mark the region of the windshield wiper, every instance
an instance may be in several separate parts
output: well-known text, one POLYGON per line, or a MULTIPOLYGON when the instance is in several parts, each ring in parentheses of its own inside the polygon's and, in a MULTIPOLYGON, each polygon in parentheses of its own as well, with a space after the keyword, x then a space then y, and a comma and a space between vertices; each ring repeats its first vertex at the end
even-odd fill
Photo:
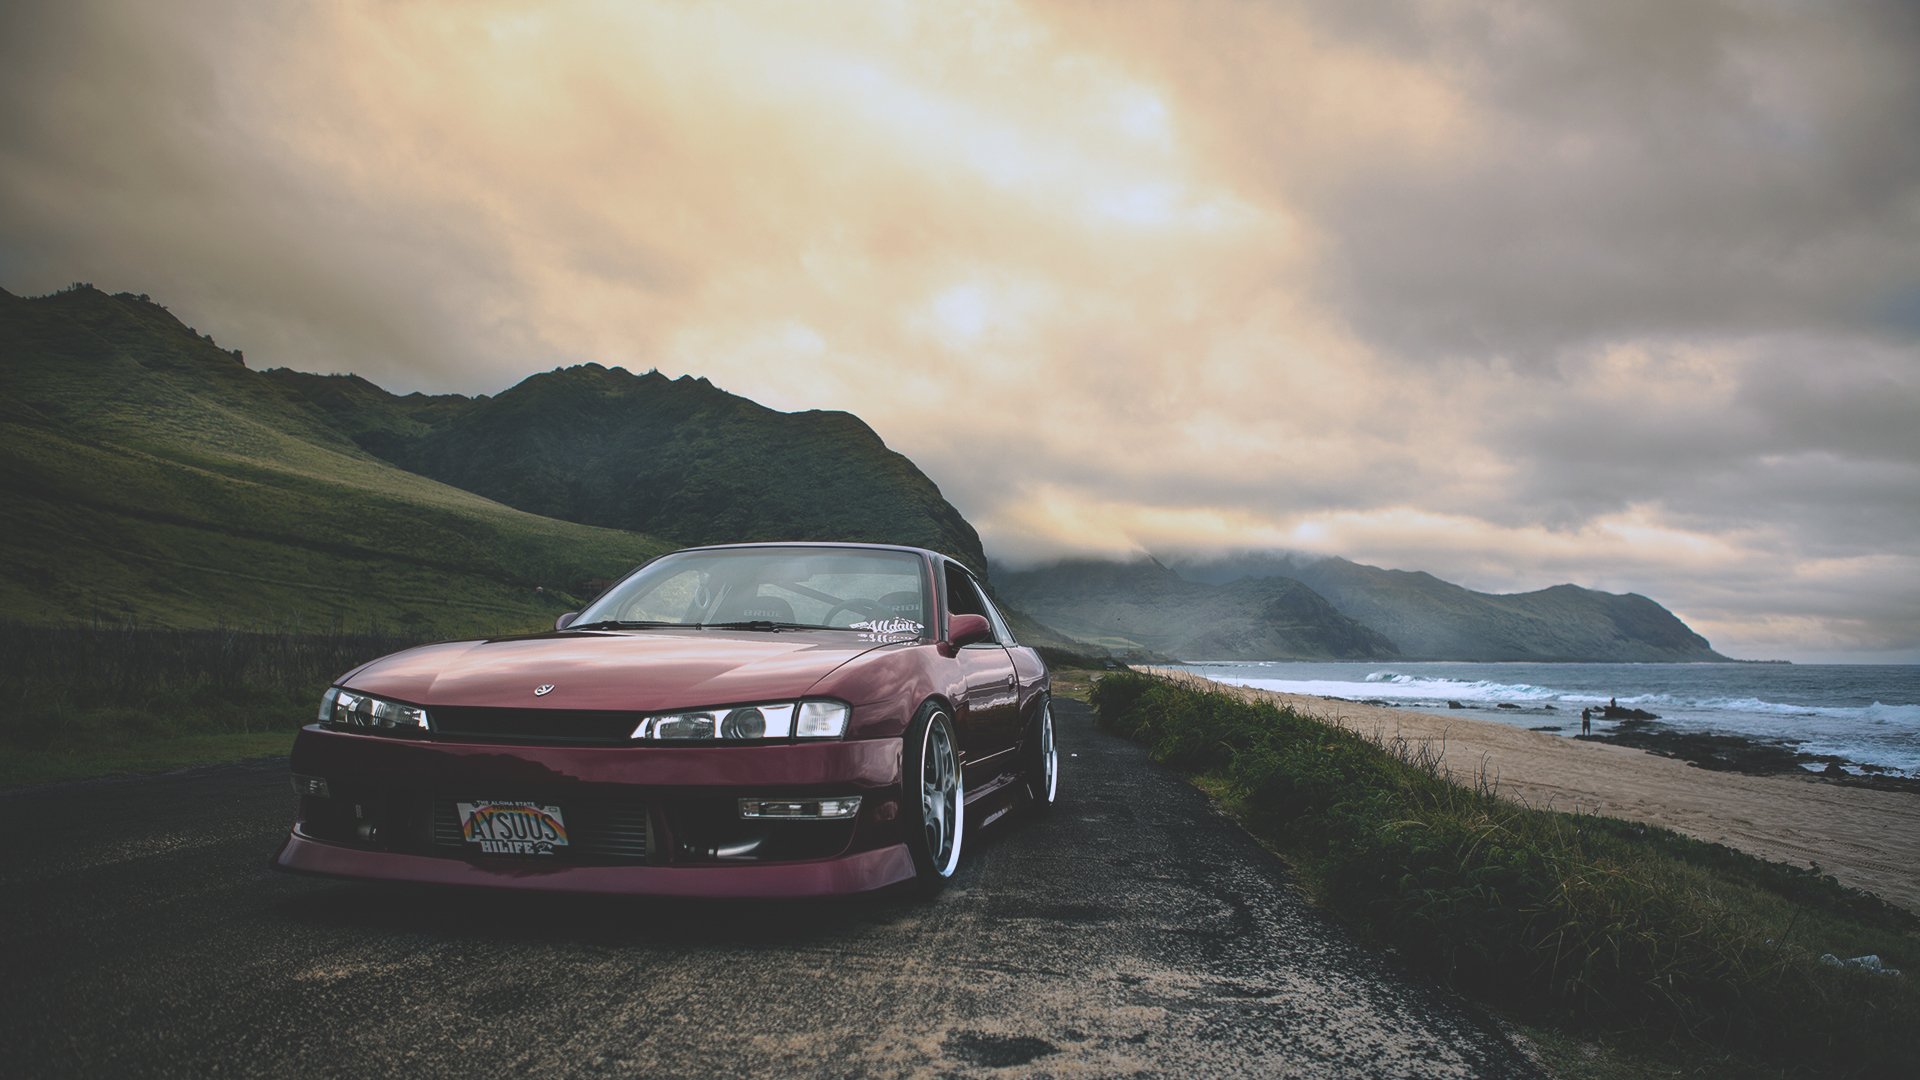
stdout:
POLYGON ((617 630, 659 628, 681 626, 685 624, 656 620, 623 621, 619 620, 604 620, 587 623, 578 623, 570 624, 564 629, 568 631, 583 630, 617 630))
POLYGON ((739 621, 693 624, 702 629, 739 629, 759 631, 776 631, 790 629, 805 629, 810 630, 833 629, 813 624, 767 620, 744 620, 739 621))

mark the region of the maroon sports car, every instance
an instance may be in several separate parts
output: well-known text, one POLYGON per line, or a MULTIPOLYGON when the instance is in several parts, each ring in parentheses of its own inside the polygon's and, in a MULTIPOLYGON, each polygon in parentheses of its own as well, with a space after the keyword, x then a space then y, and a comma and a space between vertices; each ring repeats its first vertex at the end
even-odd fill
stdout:
POLYGON ((853 893, 911 881, 935 889, 957 869, 969 820, 982 827, 1023 802, 1044 810, 1056 799, 1058 771, 1045 664, 1032 649, 1018 645, 971 572, 945 555, 903 546, 792 543, 699 547, 652 560, 547 634, 426 645, 357 667, 325 693, 317 721, 300 731, 290 760, 300 808, 275 864, 286 870, 385 880, 569 891, 732 897, 853 893))

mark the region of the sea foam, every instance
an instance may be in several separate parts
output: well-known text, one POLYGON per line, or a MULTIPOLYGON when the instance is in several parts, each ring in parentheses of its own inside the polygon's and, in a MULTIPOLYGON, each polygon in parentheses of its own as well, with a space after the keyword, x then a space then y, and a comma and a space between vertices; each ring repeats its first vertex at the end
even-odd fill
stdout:
POLYGON ((1546 706, 1564 714, 1611 703, 1652 712, 1673 728, 1746 736, 1795 744, 1806 751, 1920 775, 1920 682, 1914 669, 1819 668, 1815 666, 1673 665, 1441 664, 1383 667, 1347 663, 1267 662, 1196 664, 1192 670, 1215 681, 1273 691, 1357 700, 1377 700, 1434 711, 1456 703, 1507 723, 1536 727, 1546 706), (1801 700, 1782 700, 1766 691, 1770 688, 1801 700), (1911 696, 1887 701, 1888 692, 1911 696), (1521 706, 1519 710, 1495 708, 1501 704, 1521 706))

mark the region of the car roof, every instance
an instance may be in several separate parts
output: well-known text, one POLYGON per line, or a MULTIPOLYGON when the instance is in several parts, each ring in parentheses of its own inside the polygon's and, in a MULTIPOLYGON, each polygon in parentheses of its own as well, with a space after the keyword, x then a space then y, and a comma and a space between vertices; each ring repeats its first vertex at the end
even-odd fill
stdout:
POLYGON ((934 550, 907 545, 859 542, 809 541, 773 541, 702 545, 675 550, 690 551, 767 548, 832 548, 895 551, 914 554, 944 562, 954 563, 978 578, 978 573, 973 571, 962 561, 934 550))

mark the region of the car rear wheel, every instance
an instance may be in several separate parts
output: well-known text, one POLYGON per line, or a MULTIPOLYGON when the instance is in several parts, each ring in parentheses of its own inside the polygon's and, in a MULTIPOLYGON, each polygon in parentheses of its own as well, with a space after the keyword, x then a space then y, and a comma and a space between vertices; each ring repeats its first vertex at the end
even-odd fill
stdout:
POLYGON ((904 745, 905 782, 910 834, 908 842, 922 887, 929 892, 938 890, 952 877, 959 864, 963 844, 965 820, 964 785, 953 727, 949 715, 934 702, 924 706, 909 730, 904 745))
POLYGON ((1025 772, 1028 791, 1034 808, 1043 813, 1051 809, 1057 800, 1059 777, 1059 761, 1050 703, 1043 703, 1030 724, 1026 740, 1026 757, 1025 772))

